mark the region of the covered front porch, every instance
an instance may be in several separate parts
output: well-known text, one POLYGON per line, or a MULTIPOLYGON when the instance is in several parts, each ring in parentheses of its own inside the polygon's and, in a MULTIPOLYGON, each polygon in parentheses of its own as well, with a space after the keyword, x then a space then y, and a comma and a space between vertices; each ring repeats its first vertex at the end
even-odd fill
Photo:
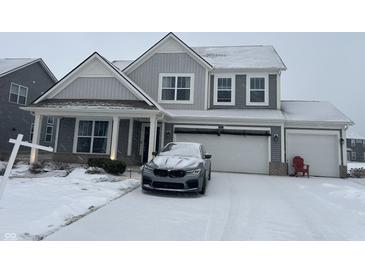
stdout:
MULTIPOLYGON (((100 101, 94 102, 82 102, 74 100, 65 102, 48 100, 39 104, 37 107, 27 107, 26 109, 33 112, 35 117, 34 126, 34 130, 32 142, 39 145, 40 140, 42 119, 47 116, 55 117, 56 123, 55 145, 54 152, 52 156, 53 160, 64 162, 75 162, 82 163, 86 162, 88 158, 95 157, 108 157, 111 159, 123 159, 129 165, 137 165, 142 164, 152 159, 154 151, 158 150, 167 142, 172 140, 171 130, 166 132, 166 127, 170 127, 165 122, 163 113, 157 109, 143 105, 137 102, 122 102, 110 101, 101 103, 100 101)), ((31 164, 39 160, 38 149, 32 149, 30 159, 31 164)))

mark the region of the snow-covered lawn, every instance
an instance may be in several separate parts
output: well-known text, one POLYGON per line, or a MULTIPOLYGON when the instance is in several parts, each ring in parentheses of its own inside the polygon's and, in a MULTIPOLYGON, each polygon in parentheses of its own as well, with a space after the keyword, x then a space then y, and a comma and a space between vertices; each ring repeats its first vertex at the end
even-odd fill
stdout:
POLYGON ((85 214, 92 211, 118 197, 136 188, 139 184, 138 180, 132 179, 125 177, 102 174, 85 174, 85 169, 80 167, 73 170, 68 176, 64 177, 66 172, 62 170, 57 170, 31 177, 31 175, 26 172, 28 165, 18 165, 12 172, 12 177, 7 185, 3 198, 0 202, 0 240, 6 239, 10 240, 14 238, 19 240, 30 239, 41 239, 45 236, 59 229, 66 224, 70 223, 85 214))
POLYGON ((175 195, 145 194, 137 189, 121 199, 116 200, 99 210, 60 230, 46 238, 46 240, 365 240, 365 186, 355 183, 350 179, 310 178, 300 178, 218 173, 213 173, 213 178, 208 187, 206 196, 188 195, 175 195))
POLYGON ((365 170, 365 162, 348 162, 347 165, 348 171, 349 171, 353 168, 364 168, 365 170))

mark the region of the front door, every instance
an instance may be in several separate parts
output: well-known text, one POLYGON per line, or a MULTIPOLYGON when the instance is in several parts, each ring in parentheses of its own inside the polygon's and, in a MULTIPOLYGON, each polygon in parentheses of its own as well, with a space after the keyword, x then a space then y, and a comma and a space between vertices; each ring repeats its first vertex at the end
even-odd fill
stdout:
MULTIPOLYGON (((144 128, 143 143, 142 161, 143 164, 147 162, 148 160, 148 154, 149 138, 150 128, 151 127, 147 126, 144 128)), ((159 150, 160 144, 160 127, 158 127, 156 137, 156 150, 159 150)))

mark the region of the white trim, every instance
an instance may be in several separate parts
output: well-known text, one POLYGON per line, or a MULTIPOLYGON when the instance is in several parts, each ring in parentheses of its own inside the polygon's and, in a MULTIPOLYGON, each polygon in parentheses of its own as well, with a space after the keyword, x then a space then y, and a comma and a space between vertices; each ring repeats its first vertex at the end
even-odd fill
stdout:
POLYGON ((165 136, 165 122, 161 122, 160 137, 160 148, 161 150, 164 146, 165 136))
POLYGON ((130 120, 129 118, 129 123, 128 138, 128 142, 127 155, 130 156, 131 156, 132 152, 133 134, 134 122, 134 120, 132 117, 130 120))
POLYGON ((110 158, 111 160, 115 160, 117 159, 118 147, 118 142, 119 128, 120 120, 118 116, 114 116, 113 118, 112 125, 112 134, 111 143, 110 154, 110 158))
POLYGON ((281 141, 281 162, 284 163, 285 163, 285 137, 284 133, 285 129, 284 130, 284 125, 282 125, 280 126, 281 130, 281 137, 280 135, 281 141))
POLYGON ((277 80, 277 109, 281 109, 281 74, 280 72, 276 74, 277 80))
POLYGON ((205 77, 205 88, 204 97, 205 95, 204 102, 204 110, 207 110, 209 105, 209 72, 206 68, 205 77))
POLYGON ((53 134, 54 126, 52 124, 48 124, 47 122, 45 129, 45 131, 44 142, 49 143, 51 143, 53 139, 53 134), (52 128, 52 130, 50 134, 47 132, 47 128, 52 128), (47 136, 50 136, 50 140, 47 140, 47 136))
MULTIPOLYGON (((159 74, 158 95, 158 103, 171 104, 193 104, 194 102, 194 73, 161 73, 159 74), (190 99, 188 100, 177 100, 177 89, 178 91, 177 82, 177 78, 180 77, 190 77, 190 99), (175 100, 163 100, 162 97, 162 81, 163 77, 175 77, 175 88, 174 86, 175 94, 175 100)), ((186 89, 187 91, 187 88, 183 88, 186 89)))
MULTIPOLYGON (((338 164, 341 165, 341 149, 340 138, 340 134, 338 130, 319 130, 301 129, 287 129, 286 132, 286 143, 288 139, 288 134, 305 135, 333 135, 337 136, 338 144, 338 164)), ((286 145, 286 155, 288 154, 287 147, 286 145)))
POLYGON ((347 166, 347 153, 346 153, 347 151, 346 130, 344 127, 341 131, 341 136, 343 140, 342 149, 343 161, 343 165, 346 166, 347 166))
POLYGON ((221 73, 219 74, 214 74, 214 84, 213 101, 213 105, 220 106, 228 105, 229 106, 234 106, 235 104, 235 96, 236 92, 235 81, 235 74, 227 74, 221 73), (229 102, 218 102, 218 79, 221 78, 230 78, 231 80, 231 101, 229 102))
POLYGON ((129 74, 152 57, 160 45, 170 38, 174 40, 184 48, 190 56, 202 66, 208 69, 212 69, 213 67, 202 57, 179 40, 173 33, 170 33, 167 35, 145 52, 134 62, 133 62, 129 65, 123 70, 124 73, 129 74))
POLYGON ((175 127, 178 128, 196 128, 211 129, 216 129, 219 127, 217 126, 198 125, 190 125, 192 124, 187 125, 181 124, 176 124, 178 125, 174 125, 174 129, 175 127))
POLYGON ((27 105, 28 97, 28 92, 29 88, 25 86, 15 83, 16 82, 11 82, 10 86, 9 95, 8 101, 11 103, 25 106, 27 105), (24 88, 26 90, 25 92, 25 104, 19 103, 19 96, 24 97, 20 95, 20 88, 24 88), (17 102, 13 102, 10 100, 11 96, 11 94, 13 94, 17 96, 17 102), (17 92, 12 92, 12 86, 17 86, 17 92))
MULTIPOLYGON (((40 140, 41 131, 42 117, 43 119, 42 115, 38 114, 35 114, 34 127, 33 133, 32 144, 38 145, 40 140)), ((30 162, 31 164, 36 162, 38 158, 38 149, 37 149, 33 147, 31 149, 30 162)))
MULTIPOLYGON (((141 157, 141 161, 143 161, 143 157, 144 141, 144 136, 146 127, 149 127, 150 126, 148 122, 143 122, 141 125, 141 130, 140 141, 139 156, 141 157)), ((160 128, 160 126, 158 123, 157 125, 157 130, 161 129, 160 128)), ((160 131, 160 135, 161 137, 161 133, 160 131)), ((160 139, 161 141, 161 138, 160 139)))
POLYGON ((268 74, 266 73, 257 73, 253 74, 247 74, 246 91, 246 105, 249 106, 268 106, 269 104, 269 87, 268 74), (264 97, 265 95, 264 102, 250 102, 251 98, 250 93, 251 89, 250 85, 251 83, 250 79, 253 78, 264 78, 265 84, 264 97))
POLYGON ((74 132, 73 151, 72 153, 76 154, 93 155, 109 155, 110 153, 111 139, 111 131, 112 119, 105 118, 101 117, 77 117, 76 119, 74 132), (92 151, 94 136, 94 131, 95 121, 108 121, 107 137, 107 143, 106 152, 104 153, 96 153, 88 152, 90 153, 84 152, 77 152, 77 140, 79 136, 78 135, 79 123, 81 120, 84 121, 93 121, 92 128, 90 151, 92 151))
POLYGON ((30 131, 29 134, 30 132, 29 137, 29 142, 32 142, 33 138, 34 130, 34 122, 31 123, 30 131))
POLYGON ((56 121, 56 128, 55 139, 54 148, 54 152, 57 152, 58 146, 59 131, 60 123, 60 118, 57 118, 56 121))
POLYGON ((157 117, 156 116, 152 116, 151 118, 150 116, 150 128, 149 135, 148 154, 148 162, 152 160, 153 158, 153 152, 156 151, 156 139, 158 127, 157 121, 157 117))

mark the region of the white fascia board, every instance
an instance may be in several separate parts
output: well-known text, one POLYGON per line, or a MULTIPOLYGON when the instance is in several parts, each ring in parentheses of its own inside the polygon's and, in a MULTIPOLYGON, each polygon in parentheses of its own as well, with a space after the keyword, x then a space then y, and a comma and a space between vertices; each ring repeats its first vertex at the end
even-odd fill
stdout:
POLYGON ((214 68, 206 61, 200 60, 204 58, 198 55, 198 54, 183 43, 172 33, 167 34, 163 39, 156 43, 153 47, 149 49, 145 52, 134 62, 130 65, 126 67, 123 71, 125 74, 129 74, 150 58, 155 52, 159 45, 160 45, 170 38, 174 39, 177 43, 183 47, 191 57, 201 65, 206 68, 210 70, 214 68))
POLYGON ((214 75, 214 73, 230 73, 241 74, 258 73, 277 74, 281 72, 281 69, 275 68, 215 68, 211 71, 214 75))
POLYGON ((323 127, 328 128, 332 128, 341 129, 345 126, 351 124, 350 122, 341 122, 321 121, 285 121, 285 127, 303 127, 310 128, 312 127, 317 128, 321 128, 323 127))

